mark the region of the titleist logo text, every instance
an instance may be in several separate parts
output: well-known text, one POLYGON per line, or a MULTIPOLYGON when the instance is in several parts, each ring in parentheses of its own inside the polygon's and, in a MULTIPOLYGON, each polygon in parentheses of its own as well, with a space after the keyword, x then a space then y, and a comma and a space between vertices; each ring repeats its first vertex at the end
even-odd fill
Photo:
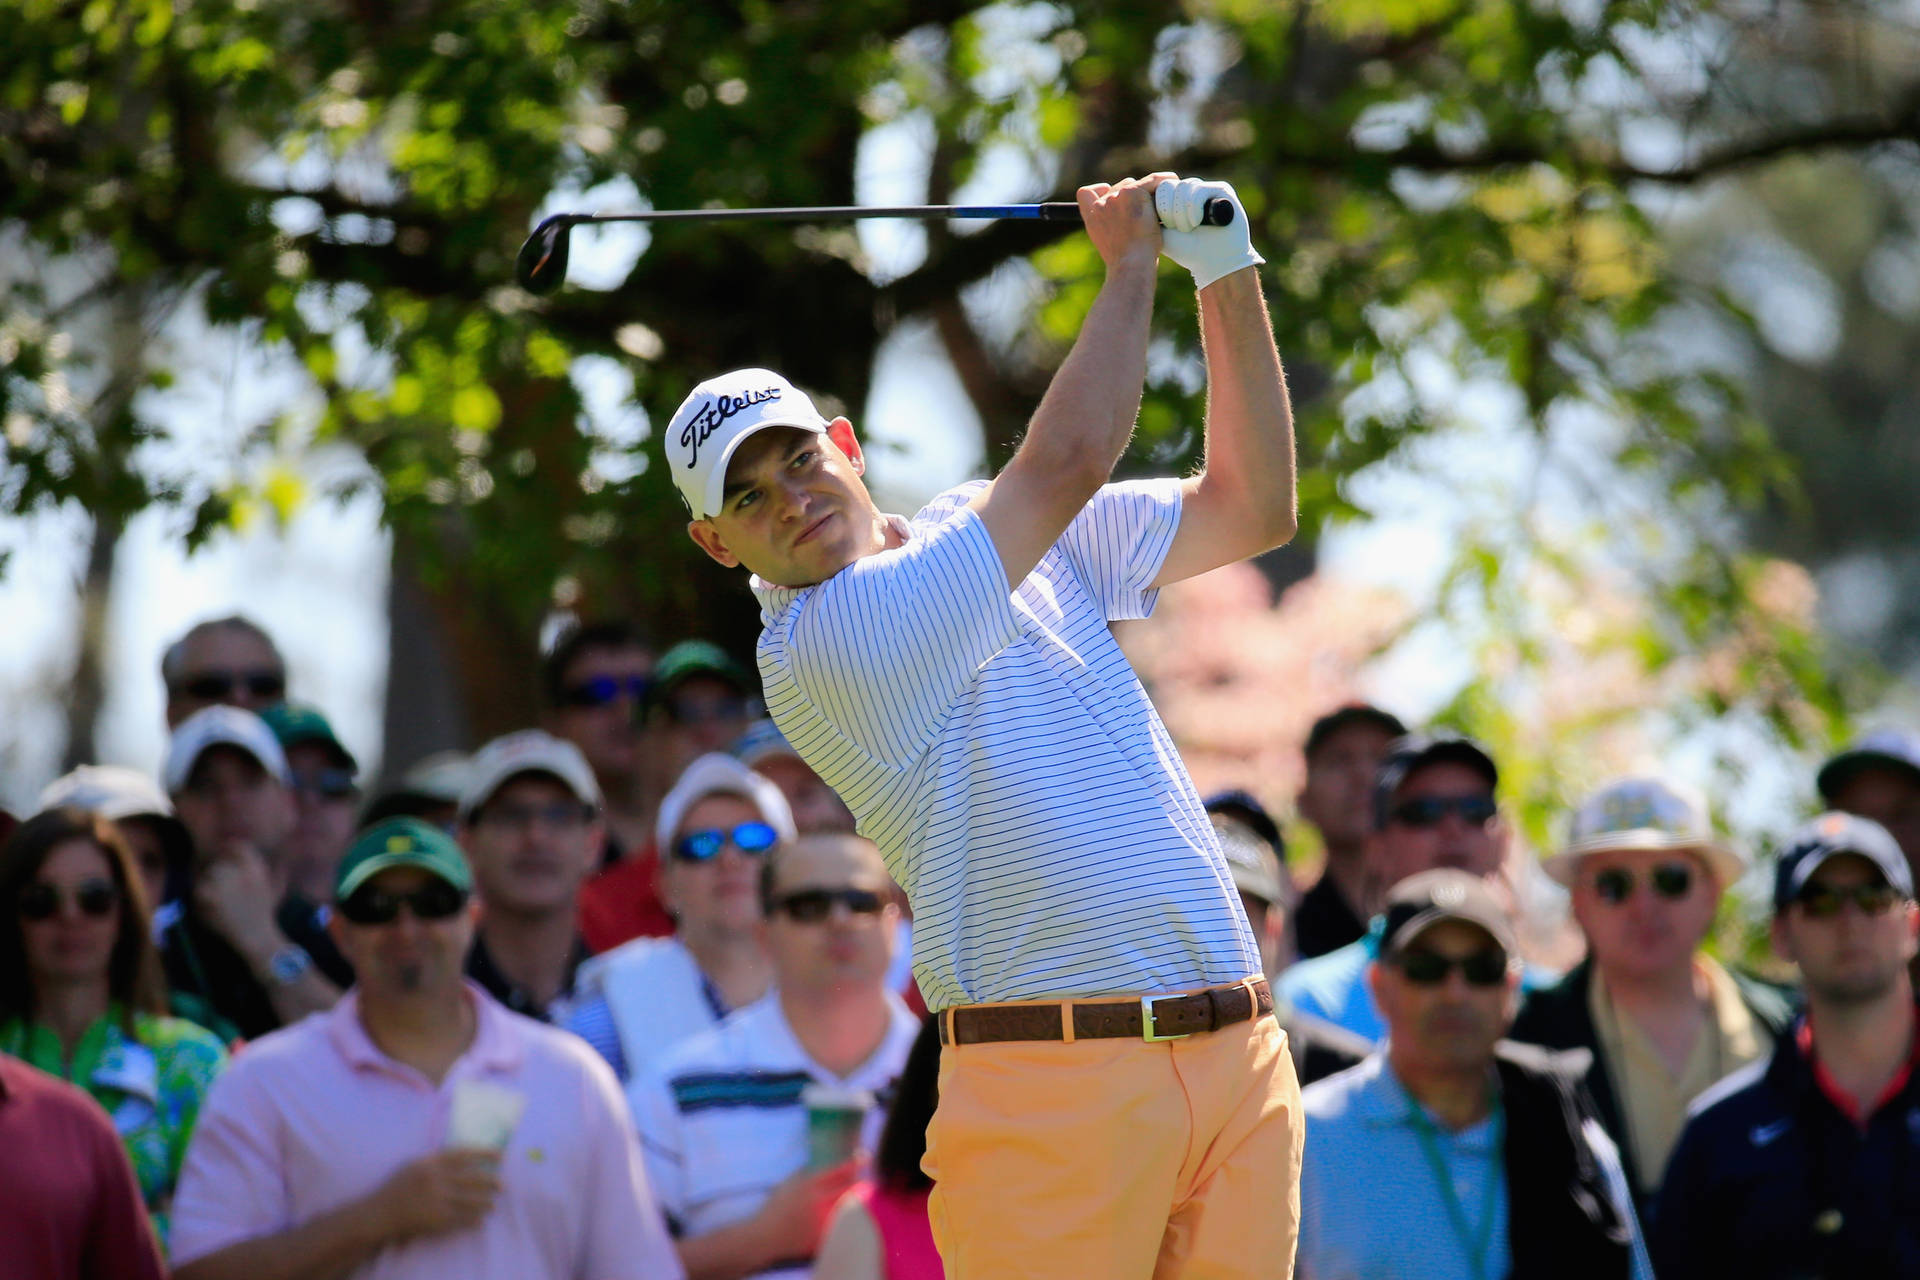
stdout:
POLYGON ((750 391, 738 396, 718 395, 685 423, 680 436, 680 443, 688 452, 688 469, 696 467, 699 449, 716 430, 730 418, 754 406, 779 398, 782 393, 779 387, 750 391))

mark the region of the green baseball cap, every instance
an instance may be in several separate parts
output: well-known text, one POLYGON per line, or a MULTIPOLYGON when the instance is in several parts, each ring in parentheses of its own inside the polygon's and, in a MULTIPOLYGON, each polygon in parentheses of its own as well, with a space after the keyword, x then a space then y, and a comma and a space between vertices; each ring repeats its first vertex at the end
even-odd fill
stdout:
POLYGON ((309 704, 282 702, 265 708, 258 713, 273 732, 283 749, 305 742, 318 742, 329 748, 339 764, 350 772, 358 772, 357 762, 341 741, 322 712, 309 704))
POLYGON ((679 642, 661 655, 652 671, 648 699, 650 705, 661 705, 677 685, 694 676, 710 676, 731 685, 742 695, 754 695, 758 683, 750 673, 723 650, 708 641, 695 639, 679 642))
POLYGON ((384 820, 360 833, 348 849, 338 869, 334 899, 343 902, 374 875, 395 867, 415 867, 434 875, 463 892, 471 892, 473 883, 468 862, 459 847, 447 833, 416 818, 404 817, 384 820))

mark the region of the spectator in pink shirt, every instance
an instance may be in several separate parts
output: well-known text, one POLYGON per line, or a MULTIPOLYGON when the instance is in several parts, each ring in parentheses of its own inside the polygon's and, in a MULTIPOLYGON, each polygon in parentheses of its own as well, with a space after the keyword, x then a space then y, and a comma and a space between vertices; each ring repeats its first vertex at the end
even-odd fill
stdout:
POLYGON ((355 968, 358 985, 332 1009, 253 1042, 211 1092, 189 1151, 175 1202, 172 1246, 177 1280, 287 1280, 352 1275, 361 1280, 525 1280, 675 1280, 683 1274, 646 1180, 625 1102, 611 1071, 582 1041, 507 1010, 461 976, 476 917, 470 869, 450 836, 417 820, 402 818, 376 824, 357 839, 339 866, 331 931, 355 968))

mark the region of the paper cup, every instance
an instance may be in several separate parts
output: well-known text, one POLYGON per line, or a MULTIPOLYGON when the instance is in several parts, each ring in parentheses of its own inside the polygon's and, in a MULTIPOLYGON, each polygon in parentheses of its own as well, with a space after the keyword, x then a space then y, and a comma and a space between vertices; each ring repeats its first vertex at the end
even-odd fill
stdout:
POLYGON ((813 1083, 802 1089, 801 1101, 807 1112, 808 1169, 819 1170, 839 1165, 849 1159, 859 1150, 863 1127, 875 1104, 875 1097, 866 1090, 850 1089, 813 1083))
POLYGON ((501 1151, 508 1145, 524 1112, 527 1100, 523 1094, 500 1085, 484 1081, 462 1080, 454 1086, 446 1146, 501 1151))

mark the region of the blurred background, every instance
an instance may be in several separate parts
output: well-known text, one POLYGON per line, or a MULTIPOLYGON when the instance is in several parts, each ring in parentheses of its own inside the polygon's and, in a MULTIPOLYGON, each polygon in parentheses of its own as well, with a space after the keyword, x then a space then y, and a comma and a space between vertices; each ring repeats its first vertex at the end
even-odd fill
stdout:
MULTIPOLYGON (((1292 547, 1169 592, 1161 614, 1124 637, 1202 787, 1237 782, 1284 809, 1299 785, 1298 743, 1313 716, 1354 695, 1483 736, 1496 750, 1529 839, 1550 845, 1564 801, 1620 770, 1651 765, 1708 789, 1737 838, 1759 848, 1812 803, 1811 764, 1857 729, 1920 720, 1920 9, 1912 0, 1376 0, 1060 3, 329 0, 45 0, 13 6, 0 105, 0 806, 25 809, 48 778, 86 759, 155 767, 164 741, 159 654, 195 621, 240 611, 264 623, 289 658, 292 696, 323 706, 371 776, 535 720, 539 648, 569 617, 636 619, 659 646, 698 634, 750 658, 758 621, 748 591, 691 547, 650 435, 695 380, 744 363, 780 368, 869 437, 882 504, 899 511, 1005 460, 1100 282, 1085 236, 1053 224, 734 224, 578 230, 570 286, 539 300, 512 284, 513 254, 537 218, 557 209, 1064 199, 1081 183, 1162 169, 1234 182, 1247 208, 1299 422, 1303 532, 1292 547)), ((1145 405, 1126 474, 1196 466, 1203 382, 1190 284, 1167 267, 1145 405)))

